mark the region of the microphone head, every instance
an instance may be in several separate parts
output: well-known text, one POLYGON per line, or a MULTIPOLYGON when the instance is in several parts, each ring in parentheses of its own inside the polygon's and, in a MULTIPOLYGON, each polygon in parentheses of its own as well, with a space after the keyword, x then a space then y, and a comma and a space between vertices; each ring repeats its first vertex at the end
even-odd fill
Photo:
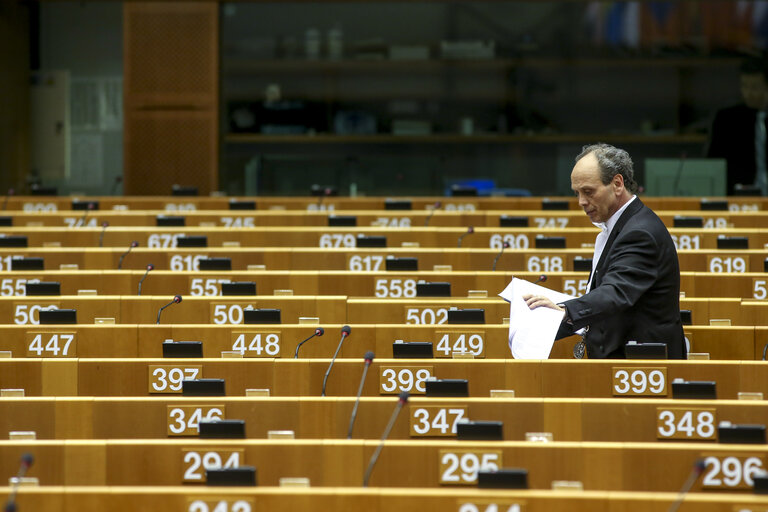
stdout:
POLYGON ((467 229, 467 234, 471 234, 474 233, 474 228, 471 226, 470 225, 467 229))
POLYGON ((109 226, 109 222, 105 221, 103 222, 102 223, 102 227, 105 228, 109 226))
POLYGON ((27 468, 31 467, 34 462, 34 456, 30 453, 24 453, 21 457, 21 464, 27 468))
POLYGON ((317 336, 323 336, 324 332, 324 328, 322 327, 318 327, 317 329, 316 327, 315 334, 317 336))
POLYGON ((147 265, 146 268, 147 271, 151 271, 154 270, 154 265, 150 263, 150 264, 147 265))
POLYGON ((436 201, 433 208, 435 209, 439 209, 442 205, 443 204, 439 201, 436 201))
POLYGON ((406 391, 404 391, 399 394, 399 401, 403 404, 407 403, 409 397, 409 393, 406 391))
POLYGON ((139 246, 139 242, 134 240, 134 241, 131 242, 130 247, 133 248, 137 247, 139 246))
POLYGON ((539 278, 539 282, 546 282, 547 280, 547 276, 544 274, 542 274, 539 278))
POLYGON ((347 336, 350 334, 351 330, 351 328, 347 325, 346 325, 342 327, 341 332, 343 335, 347 336))
POLYGON ((173 299, 173 303, 180 303, 182 300, 182 296, 178 295, 176 295, 173 299))
POLYGON ((374 353, 375 352, 369 351, 365 354, 364 358, 367 363, 370 362, 372 362, 375 356, 374 353))
POLYGON ((95 205, 94 204, 93 202, 89 202, 87 205, 87 210, 93 210, 95 205))
POLYGON ((510 243, 508 241, 504 241, 503 245, 502 246, 503 249, 508 249, 510 247, 510 243))
POLYGON ((694 469, 697 475, 702 473, 706 468, 706 464, 703 458, 699 458, 695 461, 694 465, 694 469))

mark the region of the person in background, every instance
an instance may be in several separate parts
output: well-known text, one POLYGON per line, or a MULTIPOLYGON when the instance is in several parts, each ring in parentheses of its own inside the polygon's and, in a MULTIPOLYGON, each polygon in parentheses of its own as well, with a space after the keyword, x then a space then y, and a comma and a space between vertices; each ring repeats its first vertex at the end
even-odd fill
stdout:
POLYGON ((740 69, 740 86, 743 103, 721 109, 716 114, 712 125, 707 153, 708 158, 724 158, 727 163, 727 195, 733 195, 736 184, 747 185, 754 185, 763 196, 768 195, 768 180, 766 155, 768 143, 766 136, 766 109, 768 105, 768 60, 760 58, 750 58, 742 62, 740 69))

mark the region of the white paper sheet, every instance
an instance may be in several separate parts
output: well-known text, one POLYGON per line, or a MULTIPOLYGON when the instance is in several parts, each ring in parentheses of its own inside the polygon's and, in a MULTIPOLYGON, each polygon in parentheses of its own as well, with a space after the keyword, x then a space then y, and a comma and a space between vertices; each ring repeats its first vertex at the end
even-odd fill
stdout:
POLYGON ((547 307, 540 307, 533 310, 529 309, 522 297, 529 294, 545 296, 557 304, 575 298, 517 278, 513 279, 499 295, 510 303, 509 338, 509 344, 512 355, 516 359, 547 359, 550 353, 564 313, 547 307))

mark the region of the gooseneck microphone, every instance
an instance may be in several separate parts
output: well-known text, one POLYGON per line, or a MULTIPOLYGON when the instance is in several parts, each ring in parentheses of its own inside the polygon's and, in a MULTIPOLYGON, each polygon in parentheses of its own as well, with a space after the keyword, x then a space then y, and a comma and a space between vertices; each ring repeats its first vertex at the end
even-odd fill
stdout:
POLYGON ((103 241, 106 229, 109 225, 110 224, 106 221, 105 220, 102 224, 102 229, 100 233, 99 242, 99 247, 103 247, 103 241))
POLYGON ((154 270, 154 265, 150 263, 146 266, 146 270, 138 285, 138 295, 140 296, 142 291, 142 287, 143 283, 147 276, 150 271, 154 270))
POLYGON ((302 341, 296 346, 294 358, 298 358, 299 348, 305 343, 311 339, 316 336, 322 336, 324 333, 324 329, 321 327, 317 327, 319 328, 316 328, 313 334, 304 340, 302 341))
POLYGON ((544 274, 543 274, 539 276, 539 278, 532 284, 537 284, 541 282, 546 282, 547 280, 547 276, 544 274))
POLYGON ((364 476, 363 487, 367 487, 369 482, 370 476, 377 461, 380 453, 383 448, 384 443, 388 437, 393 426, 401 410, 408 400, 409 395, 407 391, 400 392, 398 403, 386 427, 379 444, 377 447, 370 460, 364 476))
POLYGON ((83 215, 77 225, 77 227, 85 227, 85 223, 88 215, 90 211, 94 210, 94 203, 90 202, 89 201, 83 215))
POLYGON ((474 233, 474 228, 470 225, 465 233, 464 233, 458 238, 457 247, 461 247, 463 239, 466 236, 474 233))
POLYGON ((15 191, 13 188, 9 188, 3 202, 2 210, 5 211, 10 197, 14 195, 15 191))
POLYGON ((138 241, 132 241, 127 251, 121 255, 119 261, 117 269, 119 270, 122 268, 122 264, 125 257, 130 253, 132 249, 140 245, 138 241))
POLYGON ((706 465, 703 459, 699 458, 694 463, 692 470, 680 491, 677 498, 667 511, 670 512, 675 512, 680 506, 686 495, 701 474, 706 469, 706 465))
POLYGON ((351 439, 352 435, 353 428, 356 417, 365 379, 369 368, 374 358, 374 354, 372 351, 368 351, 365 355, 365 364, 358 391, 356 400, 354 404, 350 419, 348 430, 347 439, 351 439))
POLYGON ((679 187, 683 172, 687 157, 687 153, 682 151, 679 165, 675 175, 674 183, 673 188, 673 195, 683 195, 679 187))
POLYGON ((322 388, 322 392, 321 396, 325 396, 326 385, 328 377, 333 366, 336 358, 341 348, 343 343, 347 336, 349 336, 351 329, 348 325, 344 325, 341 330, 341 338, 339 343, 328 368, 324 376, 323 381, 322 388))
POLYGON ((118 186, 119 186, 122 181, 122 175, 117 175, 112 185, 111 192, 110 190, 110 195, 115 195, 118 186))
POLYGON ((503 243, 500 251, 496 256, 493 262, 492 269, 494 272, 496 269, 497 263, 503 253, 505 249, 509 248, 510 246, 509 242, 505 241, 503 243))
POLYGON ((156 324, 160 323, 161 314, 163 311, 165 309, 173 304, 179 303, 182 301, 182 297, 180 295, 176 295, 169 303, 161 307, 158 311, 156 324))
POLYGON ((5 507, 5 512, 16 512, 16 497, 20 483, 20 481, 25 475, 27 471, 34 461, 34 456, 30 453, 26 453, 22 455, 18 472, 8 500, 5 507))
POLYGON ((439 201, 435 202, 429 214, 425 220, 424 226, 426 227, 428 226, 431 219, 435 212, 436 211, 441 208, 441 203, 442 202, 439 201))

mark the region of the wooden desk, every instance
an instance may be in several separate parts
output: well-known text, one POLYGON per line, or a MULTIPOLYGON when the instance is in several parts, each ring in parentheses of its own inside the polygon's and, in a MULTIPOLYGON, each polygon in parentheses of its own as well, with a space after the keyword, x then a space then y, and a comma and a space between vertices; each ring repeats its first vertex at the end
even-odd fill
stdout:
MULTIPOLYGON (((717 429, 708 427, 727 420, 735 424, 768 424, 768 412, 763 401, 741 400, 608 399, 516 398, 441 398, 412 396, 402 412, 404 418, 395 424, 388 439, 448 439, 456 437, 455 421, 462 419, 503 422, 504 440, 523 441, 527 432, 551 432, 555 441, 635 442, 717 442, 717 429), (691 420, 687 426, 680 422, 687 413, 691 420), (676 429, 679 422, 684 429, 676 429), (707 439, 701 440, 702 431, 707 439)), ((184 397, 173 395, 157 395, 149 397, 4 398, 0 400, 0 433, 33 430, 39 439, 159 439, 197 436, 197 420, 189 420, 199 408, 201 417, 245 420, 247 439, 266 439, 270 430, 292 430, 298 439, 345 439, 355 397, 184 397)), ((397 401, 397 397, 362 397, 353 433, 353 439, 379 439, 397 401)))
MULTIPOLYGON (((357 210, 385 210, 385 197, 231 197, 131 196, 54 197, 50 196, 14 196, 8 198, 6 211, 54 211, 71 209, 72 199, 99 201, 100 210, 110 210, 116 207, 124 207, 131 210, 165 210, 171 212, 183 212, 199 210, 227 210, 231 199, 254 201, 258 210, 268 210, 274 208, 289 210, 322 211, 357 210)), ((449 211, 504 210, 542 210, 543 197, 465 197, 415 196, 395 199, 411 200, 413 210, 423 210, 439 201, 442 209, 449 211)), ((672 210, 701 211, 701 199, 694 197, 642 197, 643 203, 655 210, 672 210)), ((765 198, 755 197, 709 198, 727 200, 730 211, 756 211, 768 209, 765 198)), ((573 196, 547 198, 558 201, 566 200, 570 210, 580 210, 573 196)))
MULTIPOLYGON (((419 271, 432 271, 436 265, 450 265, 454 271, 473 271, 492 270, 495 259, 497 271, 532 272, 545 273, 574 270, 577 259, 592 259, 593 248, 565 249, 526 249, 508 250, 501 254, 499 249, 479 248, 408 248, 364 249, 300 247, 236 248, 229 247, 153 249, 137 246, 123 260, 122 269, 145 271, 148 263, 152 263, 155 269, 186 272, 199 270, 199 260, 207 258, 230 258, 233 271, 244 272, 249 265, 260 264, 270 270, 361 271, 385 271, 388 258, 416 258, 419 271)), ((24 249, 0 248, 0 271, 8 271, 13 257, 43 257, 45 270, 60 270, 62 265, 76 265, 81 270, 116 270, 121 257, 128 249, 115 247, 107 248, 65 248, 36 247, 24 249)), ((757 249, 730 251, 711 249, 687 250, 680 249, 678 255, 681 271, 730 273, 749 272, 763 272, 765 251, 757 249)), ((582 271, 585 279, 589 272, 582 271)))
MULTIPOLYGON (((199 226, 227 228, 281 226, 329 226, 329 217, 337 215, 336 211, 297 209, 293 210, 273 209, 249 210, 208 209, 170 212, 162 209, 148 210, 121 210, 73 211, 64 209, 50 212, 7 212, 13 219, 13 227, 47 226, 100 228, 105 223, 112 228, 120 226, 147 227, 157 226, 158 218, 164 216, 182 217, 186 226, 193 227, 199 226)), ((529 228, 556 228, 593 227, 588 218, 579 208, 571 210, 530 210, 510 209, 488 210, 446 210, 442 208, 434 210, 429 209, 401 210, 369 209, 339 211, 338 215, 354 217, 358 227, 373 226, 403 228, 427 226, 436 227, 501 227, 501 216, 511 216, 525 219, 529 228)), ((700 217, 704 229, 745 228, 758 228, 768 226, 768 218, 765 211, 728 211, 654 210, 668 228, 674 227, 675 217, 700 217)))
MULTIPOLYGON (((717 394, 719 399, 735 399, 739 391, 768 393, 768 368, 760 361, 631 361, 565 360, 521 361, 446 359, 420 360, 391 359, 379 357, 372 362, 363 390, 363 396, 397 395, 401 390, 423 395, 425 380, 431 376, 441 379, 467 379, 471 397, 488 397, 491 389, 512 389, 520 397, 600 398, 633 397, 638 390, 657 398, 671 398, 671 381, 678 377, 687 380, 711 380, 717 382, 717 394)), ((182 378, 216 378, 225 379, 227 396, 244 396, 246 389, 270 388, 272 396, 319 396, 330 359, 130 359, 126 358, 45 360, 31 359, 0 359, 0 388, 25 388, 27 396, 126 396, 141 397, 160 392, 180 394, 182 378), (156 367, 165 367, 157 374, 156 367)), ((357 347, 360 353, 355 359, 338 359, 327 381, 327 396, 355 396, 363 370, 362 349, 357 347)))
MULTIPOLYGON (((173 297, 177 294, 214 296, 221 295, 221 281, 255 281, 260 295, 268 295, 275 290, 290 289, 297 295, 330 295, 356 297, 399 298, 415 296, 417 280, 451 283, 452 297, 467 297, 469 290, 487 290, 490 297, 504 289, 513 277, 534 281, 539 278, 541 272, 475 271, 437 272, 433 271, 407 272, 288 271, 284 270, 214 272, 173 272, 154 270, 143 284, 143 294, 173 297)), ((0 277, 0 296, 23 296, 26 280, 60 281, 62 295, 76 295, 79 289, 96 289, 100 295, 134 295, 145 272, 141 271, 62 271, 14 272, 0 277)), ((687 297, 765 299, 768 287, 768 276, 763 273, 723 273, 681 272, 681 290, 687 297)), ((547 272, 546 287, 572 295, 583 293, 587 283, 587 274, 583 272, 547 272)))
MULTIPOLYGON (((457 247, 458 239, 467 233, 467 227, 416 227, 395 229, 378 227, 287 227, 224 228, 196 227, 111 227, 102 239, 105 247, 127 247, 135 240, 143 247, 158 248, 171 248, 176 246, 178 236, 206 236, 208 247, 220 247, 229 242, 237 242, 243 247, 338 247, 355 248, 357 235, 386 237, 386 247, 400 247, 404 243, 419 243, 421 247, 457 247)), ((575 249, 594 244, 597 230, 593 227, 561 229, 557 228, 519 228, 477 227, 473 233, 463 237, 462 247, 500 249, 505 240, 514 249, 534 248, 537 237, 565 237, 566 248, 575 249)), ((3 234, 27 236, 29 247, 42 247, 44 243, 58 243, 63 247, 98 247, 102 234, 102 228, 91 227, 77 228, 49 227, 9 227, 2 230, 3 234)), ((719 236, 746 237, 752 250, 762 248, 768 241, 768 232, 759 228, 706 229, 671 228, 670 231, 679 249, 716 249, 719 236)))
MULTIPOLYGON (((248 308, 275 308, 281 310, 281 319, 286 323, 298 324, 301 317, 317 317, 324 323, 341 324, 347 322, 346 297, 340 296, 271 296, 227 297, 186 296, 182 301, 184 308, 173 307, 163 311, 161 319, 164 324, 180 323, 243 324, 244 311, 248 308)), ((34 325, 39 324, 39 309, 53 306, 59 309, 76 309, 79 324, 93 323, 96 318, 113 318, 117 324, 149 323, 156 321, 158 310, 169 302, 169 296, 86 296, 68 295, 57 297, 0 297, 0 320, 7 324, 34 325)))
MULTIPOLYGON (((186 452, 193 451, 200 457, 215 451, 228 460, 232 450, 241 450, 238 463, 256 466, 259 485, 274 486, 283 476, 306 476, 318 487, 359 486, 368 461, 379 440, 364 441, 300 440, 185 440, 63 441, 0 441, 0 469, 5 475, 16 472, 18 457, 25 452, 33 453, 36 461, 28 475, 38 477, 42 485, 68 485, 159 486, 180 485, 194 466, 194 458, 185 459, 186 452)), ((676 492, 698 457, 755 459, 757 466, 766 467, 767 446, 666 443, 558 443, 446 441, 411 441, 393 440, 386 443, 370 481, 371 487, 441 487, 441 480, 457 477, 463 485, 472 485, 476 472, 468 469, 470 465, 446 467, 445 462, 452 457, 462 459, 470 454, 482 459, 482 454, 495 454, 498 467, 521 467, 528 469, 528 484, 531 489, 549 489, 553 480, 581 480, 586 490, 676 492)), ((713 462, 706 471, 705 479, 695 483, 694 491, 702 490, 702 482, 712 481, 713 462)), ((719 490, 726 489, 721 476, 719 490)))
MULTIPOLYGON (((516 503, 529 512, 632 512, 665 511, 675 502, 678 493, 597 491, 503 490, 465 488, 457 489, 444 488, 435 489, 338 487, 330 488, 287 488, 265 487, 246 488, 158 487, 52 487, 24 488, 18 496, 19 510, 45 510, 51 512, 79 512, 85 509, 130 512, 137 510, 174 510, 181 511, 212 510, 221 502, 231 511, 236 505, 241 512, 264 512, 298 510, 364 510, 372 512, 422 512, 426 510, 485 510, 494 504, 499 510, 507 510, 516 503)), ((701 512, 732 512, 736 510, 763 511, 768 504, 766 498, 746 493, 692 493, 685 497, 684 507, 701 512)), ((0 498, 5 499, 11 489, 0 487, 0 498)))
MULTIPOLYGON (((11 351, 14 357, 39 357, 52 358, 162 357, 162 340, 189 341, 203 341, 203 357, 220 357, 223 351, 240 351, 246 358, 271 357, 292 358, 298 343, 312 334, 316 325, 278 324, 219 325, 207 324, 166 324, 162 318, 161 324, 90 324, 29 326, 25 325, 0 325, 0 350, 11 351), (268 338, 271 348, 265 349, 268 338)), ((339 355, 343 358, 360 357, 370 349, 383 358, 393 355, 393 344, 399 340, 404 342, 423 341, 433 342, 433 354, 439 358, 451 358, 456 353, 472 352, 476 359, 511 359, 508 343, 508 325, 495 324, 436 325, 384 324, 353 324, 350 341, 345 342, 339 355)), ((709 352, 712 359, 755 359, 762 355, 762 345, 756 346, 755 326, 686 326, 685 331, 694 352, 709 352)), ((339 340, 341 325, 325 324, 326 336, 305 344, 301 350, 301 357, 332 357, 339 340)), ((572 336, 555 342, 549 359, 572 359, 572 348, 578 337, 572 336)))

